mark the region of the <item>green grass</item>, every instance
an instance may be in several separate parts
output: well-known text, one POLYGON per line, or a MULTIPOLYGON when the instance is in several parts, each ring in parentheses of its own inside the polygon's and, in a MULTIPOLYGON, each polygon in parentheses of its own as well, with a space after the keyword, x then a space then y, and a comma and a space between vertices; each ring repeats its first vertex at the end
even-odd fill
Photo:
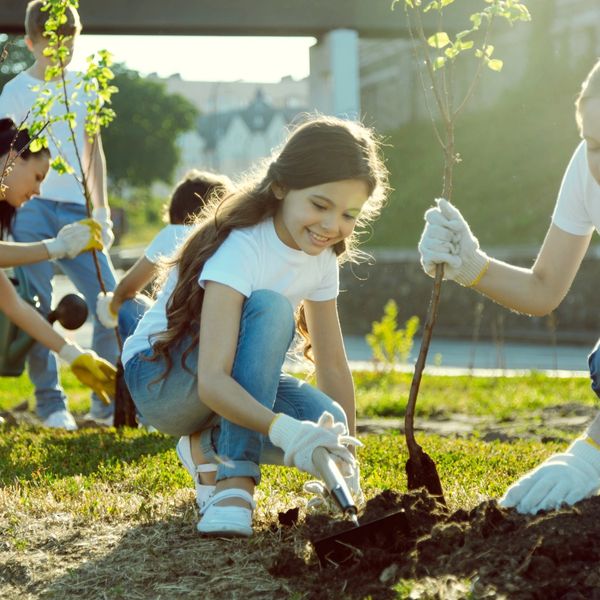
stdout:
MULTIPOLYGON (((88 518, 145 518, 154 497, 168 497, 176 491, 189 489, 189 478, 179 464, 174 451, 174 441, 172 437, 135 430, 81 430, 75 433, 61 433, 35 428, 5 428, 0 439, 0 485, 8 486, 23 507, 45 506, 49 498, 88 518)), ((588 406, 595 404, 586 379, 557 379, 538 374, 528 376, 513 378, 428 377, 420 395, 417 414, 422 417, 461 413, 472 415, 487 415, 498 421, 527 417, 544 408, 572 402, 588 406)), ((473 504, 481 497, 498 495, 515 476, 529 468, 556 448, 556 444, 525 440, 514 443, 486 443, 474 436, 469 439, 452 439, 429 435, 424 437, 426 447, 438 464, 442 478, 449 485, 448 496, 455 499, 456 505, 473 504)), ((405 489, 403 464, 406 459, 404 436, 389 434, 364 436, 365 446, 360 452, 365 488, 370 493, 386 488, 405 489)), ((396 374, 386 379, 373 373, 356 373, 359 416, 402 416, 410 382, 410 374, 396 374)), ((266 466, 263 487, 267 500, 274 488, 292 496, 300 492, 305 476, 295 471, 266 466)), ((32 387, 24 375, 18 378, 0 380, 0 409, 10 408, 24 399, 32 400, 32 387)), ((83 412, 88 406, 87 393, 68 372, 63 372, 63 382, 74 412, 83 412)))
MULTIPOLYGON (((596 396, 591 392, 588 378, 554 378, 535 372, 529 375, 514 377, 427 376, 420 390, 416 415, 422 417, 441 417, 456 413, 488 417, 500 421, 513 418, 546 408, 572 403, 593 407, 597 402, 596 396)), ((412 373, 395 373, 383 375, 375 372, 354 372, 358 417, 394 417, 403 416, 412 377, 412 373)), ((34 405, 33 387, 25 373, 17 378, 0 378, 0 410, 9 409, 27 400, 31 409, 34 405)), ((60 377, 69 401, 71 410, 75 413, 84 413, 89 407, 89 394, 78 382, 68 369, 63 369, 60 377)))
MULTIPOLYGON (((597 402, 597 398, 590 390, 590 384, 588 378, 552 378, 539 373, 533 373, 525 376, 508 377, 426 376, 419 392, 416 415, 422 417, 441 417, 456 413, 483 416, 499 421, 525 416, 545 408, 563 405, 570 402, 593 407, 597 402)), ((394 373, 383 377, 376 373, 363 372, 355 374, 358 414, 365 417, 382 417, 403 416, 412 378, 411 373, 394 373)))

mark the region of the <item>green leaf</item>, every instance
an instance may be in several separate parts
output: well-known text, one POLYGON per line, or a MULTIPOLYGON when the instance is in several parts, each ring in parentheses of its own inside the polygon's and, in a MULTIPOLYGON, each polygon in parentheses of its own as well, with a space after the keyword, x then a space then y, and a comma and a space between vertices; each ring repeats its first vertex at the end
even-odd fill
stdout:
POLYGON ((40 138, 35 138, 37 139, 32 140, 29 147, 31 151, 33 153, 37 152, 43 148, 43 144, 40 138))
POLYGON ((60 174, 70 174, 75 173, 73 169, 65 160, 62 156, 57 156, 51 163, 51 167, 60 174))
POLYGON ((487 62, 487 66, 492 70, 498 72, 502 70, 503 66, 503 61, 499 59, 491 59, 487 62))
POLYGON ((447 58, 443 56, 439 56, 438 58, 437 56, 433 62, 433 71, 443 68, 447 60, 447 58))
POLYGON ((443 32, 438 32, 427 39, 428 44, 433 47, 440 49, 446 47, 450 43, 450 39, 447 33, 443 32))

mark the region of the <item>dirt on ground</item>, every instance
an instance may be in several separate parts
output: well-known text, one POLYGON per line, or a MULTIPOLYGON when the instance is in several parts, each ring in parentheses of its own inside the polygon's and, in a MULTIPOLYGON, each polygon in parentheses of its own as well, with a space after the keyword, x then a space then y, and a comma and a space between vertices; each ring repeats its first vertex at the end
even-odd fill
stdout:
MULTIPOLYGON (((294 588, 303 586, 310 599, 351 598, 382 600, 403 597, 394 588, 401 579, 416 579, 424 582, 420 589, 410 594, 410 598, 496 598, 584 600, 600 599, 600 496, 585 500, 570 508, 527 517, 499 507, 495 501, 485 501, 470 511, 460 510, 450 514, 423 490, 402 495, 388 490, 368 502, 361 524, 396 511, 404 511, 409 532, 401 532, 381 544, 368 537, 339 564, 321 565, 313 557, 299 556, 291 545, 284 548, 269 567, 270 574, 288 579, 294 588)), ((328 523, 325 516, 310 516, 295 531, 310 540, 348 528, 346 523, 328 523)))

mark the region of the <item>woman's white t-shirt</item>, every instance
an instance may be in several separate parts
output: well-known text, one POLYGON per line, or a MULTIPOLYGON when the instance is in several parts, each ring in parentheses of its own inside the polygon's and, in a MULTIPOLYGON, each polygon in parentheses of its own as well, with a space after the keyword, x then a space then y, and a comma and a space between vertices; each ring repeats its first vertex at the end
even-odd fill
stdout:
POLYGON ((589 171, 586 154, 587 150, 585 141, 582 141, 576 149, 565 172, 552 218, 552 223, 567 233, 582 236, 588 235, 595 230, 600 232, 600 187, 589 171))
MULTIPOLYGON (((278 238, 272 219, 268 219, 254 226, 232 231, 215 253, 205 264, 197 280, 203 288, 208 280, 229 286, 248 298, 256 290, 270 290, 281 294, 289 300, 294 310, 302 300, 324 301, 336 298, 339 292, 339 277, 337 259, 333 250, 329 248, 314 256, 287 246, 278 238)), ((125 342, 122 354, 122 361, 125 365, 133 356, 151 346, 150 336, 166 330, 167 324, 166 307, 177 280, 177 272, 174 268, 169 275, 153 306, 144 315, 133 334, 125 342)))

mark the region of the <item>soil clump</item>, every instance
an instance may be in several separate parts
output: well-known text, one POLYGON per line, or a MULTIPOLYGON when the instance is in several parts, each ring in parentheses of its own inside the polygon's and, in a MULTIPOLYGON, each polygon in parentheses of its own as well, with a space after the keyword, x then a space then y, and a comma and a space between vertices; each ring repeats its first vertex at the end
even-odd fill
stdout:
POLYGON ((410 527, 410 535, 399 535, 385 547, 369 547, 369 539, 343 564, 322 568, 314 555, 299 546, 297 537, 312 540, 347 529, 349 525, 326 515, 307 515, 304 522, 290 529, 295 535, 283 536, 282 550, 269 567, 271 575, 287 578, 294 588, 304 589, 309 598, 317 600, 335 598, 386 600, 399 597, 395 584, 404 579, 438 581, 441 585, 431 587, 430 593, 412 596, 422 598, 518 598, 522 600, 572 599, 600 600, 600 497, 593 497, 568 508, 527 516, 499 507, 495 500, 485 501, 469 511, 460 509, 450 514, 423 490, 404 494, 386 491, 369 501, 360 519, 362 524, 401 509, 405 511, 410 527), (462 581, 464 595, 452 593, 441 582, 462 581))

